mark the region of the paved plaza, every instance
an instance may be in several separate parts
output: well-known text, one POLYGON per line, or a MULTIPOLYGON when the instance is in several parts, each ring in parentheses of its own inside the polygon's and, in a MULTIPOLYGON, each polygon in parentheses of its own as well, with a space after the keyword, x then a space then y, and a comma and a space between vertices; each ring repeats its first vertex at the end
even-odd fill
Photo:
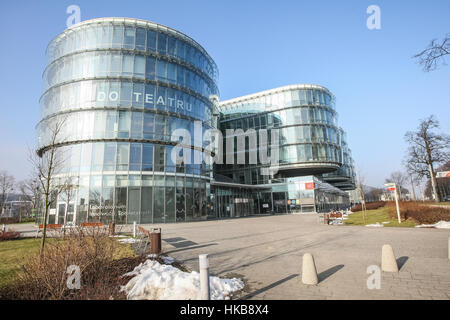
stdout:
MULTIPOLYGON (((450 230, 423 228, 394 228, 390 227, 376 228, 360 226, 332 226, 321 224, 316 213, 306 215, 287 215, 241 218, 235 219, 160 225, 142 225, 147 229, 154 227, 162 227, 163 252, 183 263, 192 270, 198 270, 198 254, 209 254, 211 274, 223 277, 238 277, 244 280, 247 287, 234 299, 450 299, 450 261, 448 257, 448 241, 450 230), (381 266, 381 249, 384 244, 389 244, 393 247, 400 270, 398 274, 382 273, 380 289, 368 290, 367 285, 368 274, 366 269, 372 265, 381 266), (308 286, 301 283, 302 255, 307 252, 314 255, 319 281, 318 286, 308 286)), ((34 236, 37 228, 31 225, 13 225, 15 229, 28 236, 34 236)), ((120 230, 131 232, 131 225, 119 227, 120 230)))
POLYGON ((378 228, 351 226, 331 226, 320 224, 316 214, 310 215, 289 215, 245 218, 225 220, 159 225, 162 229, 163 249, 164 253, 177 259, 193 270, 198 270, 198 254, 209 253, 211 274, 223 277, 233 276, 242 278, 246 284, 245 290, 235 298, 248 299, 450 299, 450 260, 448 260, 448 241, 450 230, 415 228, 378 228), (392 244, 400 269, 398 274, 382 273, 381 288, 369 290, 366 283, 369 276, 366 269, 372 265, 381 266, 381 249, 384 244, 392 244), (318 286, 308 286, 301 283, 302 255, 307 252, 314 255, 319 281, 318 286))

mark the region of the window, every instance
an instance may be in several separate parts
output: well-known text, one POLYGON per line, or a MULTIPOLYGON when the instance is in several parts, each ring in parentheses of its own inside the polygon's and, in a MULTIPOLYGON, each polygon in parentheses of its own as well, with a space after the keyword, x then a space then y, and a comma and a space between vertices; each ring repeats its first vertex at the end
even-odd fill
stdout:
POLYGON ((146 78, 154 80, 155 78, 156 65, 156 61, 155 58, 151 57, 147 57, 146 60, 146 78))
POLYGON ((145 57, 143 56, 135 56, 134 67, 134 76, 138 78, 144 78, 144 72, 146 71, 145 66, 145 57))
POLYGON ((141 144, 135 143, 131 143, 130 146, 130 151, 129 170, 132 171, 140 171, 141 169, 141 144))
POLYGON ((164 222, 164 216, 165 212, 164 207, 165 202, 164 197, 164 176, 154 176, 154 198, 153 223, 160 223, 164 222))
POLYGON ((111 57, 111 64, 110 75, 116 76, 120 74, 121 68, 121 56, 118 54, 112 54, 111 57))
POLYGON ((139 50, 145 50, 146 44, 146 33, 145 29, 141 28, 137 28, 136 31, 136 49, 139 50))
POLYGON ((124 28, 121 26, 114 26, 114 30, 113 34, 112 45, 113 48, 119 48, 121 47, 123 42, 123 38, 124 28))
POLYGON ((117 146, 117 155, 116 170, 120 171, 124 171, 128 170, 129 150, 129 144, 127 143, 118 143, 117 146))
POLYGON ((118 131, 119 129, 118 137, 121 138, 129 138, 130 124, 131 113, 127 111, 120 111, 119 114, 119 126, 118 131))
POLYGON ((144 96, 144 85, 141 83, 135 83, 134 82, 133 87, 132 106, 134 107, 143 108, 144 96))
POLYGON ((130 135, 131 138, 142 138, 142 131, 143 117, 143 113, 139 112, 132 112, 131 124, 130 135))
POLYGON ((164 54, 166 53, 167 41, 167 36, 163 33, 158 33, 158 38, 157 42, 158 48, 158 52, 164 54))
POLYGON ((107 112, 106 121, 106 127, 105 138, 115 138, 118 129, 117 124, 117 113, 115 112, 107 112))
POLYGON ((125 29, 124 44, 124 48, 132 49, 134 48, 135 36, 135 29, 132 27, 126 27, 125 29))
POLYGON ((168 63, 167 76, 168 80, 172 83, 176 83, 176 71, 177 67, 176 65, 172 63, 168 63))
POLYGON ((144 138, 147 139, 153 139, 154 129, 154 114, 150 113, 145 113, 144 116, 144 138))
POLYGON ((115 162, 116 144, 114 143, 105 143, 104 156, 104 161, 103 170, 106 171, 114 171, 115 167, 115 162))
POLYGON ((125 76, 131 77, 133 72, 133 56, 129 55, 123 55, 122 64, 122 75, 125 76))
POLYGON ((148 109, 152 109, 154 108, 155 96, 155 87, 152 85, 149 84, 145 85, 145 94, 143 100, 144 98, 144 108, 148 109))
POLYGON ((160 80, 166 80, 167 62, 162 60, 158 60, 157 63, 157 79, 160 80))
POLYGON ((120 97, 121 99, 121 105, 126 105, 124 106, 130 105, 131 101, 132 89, 132 83, 128 82, 122 82, 121 89, 120 97))
POLYGON ((155 171, 162 172, 164 172, 164 163, 165 146, 163 145, 155 145, 155 152, 154 167, 155 171))
POLYGON ((168 37, 168 42, 167 46, 168 52, 169 55, 174 56, 176 55, 176 39, 172 37, 168 37))
POLYGON ((163 87, 157 87, 157 93, 155 98, 156 108, 161 110, 165 110, 166 108, 166 98, 167 88, 163 87))
POLYGON ((147 33, 147 49, 151 51, 156 51, 156 32, 151 30, 148 30, 147 33))
POLYGON ((177 55, 180 59, 184 59, 185 55, 185 45, 183 41, 179 40, 177 40, 177 55))
POLYGON ((155 132, 154 139, 159 140, 164 140, 166 139, 165 134, 165 129, 166 125, 165 123, 166 117, 162 115, 155 115, 155 126, 154 128, 155 132))
POLYGON ((153 171, 153 145, 151 144, 145 144, 143 145, 142 162, 142 171, 153 171))

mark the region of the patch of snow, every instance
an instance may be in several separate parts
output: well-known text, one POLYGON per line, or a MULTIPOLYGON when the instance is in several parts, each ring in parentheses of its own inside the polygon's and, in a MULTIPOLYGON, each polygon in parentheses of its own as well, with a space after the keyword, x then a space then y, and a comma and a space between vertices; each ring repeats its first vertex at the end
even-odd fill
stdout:
POLYGON ((119 239, 118 242, 123 243, 128 243, 130 244, 135 243, 140 241, 139 239, 131 238, 128 238, 124 239, 119 239))
POLYGON ((423 224, 415 226, 417 228, 431 228, 446 229, 450 229, 450 221, 442 221, 442 220, 434 224, 423 224))
POLYGON ((165 264, 172 264, 175 260, 174 258, 167 256, 161 256, 161 257, 165 264))
POLYGON ((389 224, 391 222, 388 221, 386 222, 382 222, 382 224, 389 224))
POLYGON ((364 226, 368 227, 384 227, 384 225, 377 222, 376 224, 370 224, 364 226))
MULTIPOLYGON (((184 272, 170 265, 165 265, 153 260, 147 260, 138 266, 131 272, 124 274, 124 276, 134 276, 126 285, 121 287, 121 291, 125 291, 128 300, 198 300, 201 298, 200 293, 200 276, 198 272, 184 272)), ((212 300, 221 300, 229 298, 233 292, 243 289, 244 285, 242 281, 236 278, 226 279, 210 276, 210 292, 212 300)))

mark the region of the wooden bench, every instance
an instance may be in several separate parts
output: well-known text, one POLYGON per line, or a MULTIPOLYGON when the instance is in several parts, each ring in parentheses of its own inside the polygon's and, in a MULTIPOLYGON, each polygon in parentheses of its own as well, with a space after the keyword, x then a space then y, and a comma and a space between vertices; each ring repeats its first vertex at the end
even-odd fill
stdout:
POLYGON ((88 222, 84 223, 81 223, 81 227, 102 227, 105 225, 101 222, 88 222))
POLYGON ((329 219, 330 221, 339 220, 343 221, 343 214, 340 212, 331 212, 329 215, 329 219))

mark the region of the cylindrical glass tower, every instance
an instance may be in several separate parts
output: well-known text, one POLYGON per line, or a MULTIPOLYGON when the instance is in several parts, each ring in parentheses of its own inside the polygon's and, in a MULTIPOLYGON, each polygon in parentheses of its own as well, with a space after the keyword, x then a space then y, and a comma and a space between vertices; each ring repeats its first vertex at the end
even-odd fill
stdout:
POLYGON ((217 83, 218 73, 216 64, 199 44, 187 36, 173 29, 147 21, 124 18, 102 18, 82 22, 70 28, 52 40, 47 49, 48 65, 43 74, 45 90, 41 98, 41 121, 37 124, 38 140, 38 153, 44 154, 51 145, 56 145, 65 155, 64 167, 56 178, 61 180, 70 175, 74 188, 69 200, 61 194, 53 200, 48 223, 78 224, 87 221, 95 221, 123 223, 160 223, 206 219, 206 206, 209 189, 209 168, 200 164, 188 164, 176 165, 170 156, 175 144, 171 138, 173 131, 179 128, 185 129, 192 135, 191 143, 186 146, 193 160, 204 152, 202 139, 194 138, 194 126, 199 124, 203 131, 211 127, 214 104, 209 100, 212 95, 218 95, 217 83), (48 128, 64 120, 63 129, 55 144, 51 142, 48 128))

